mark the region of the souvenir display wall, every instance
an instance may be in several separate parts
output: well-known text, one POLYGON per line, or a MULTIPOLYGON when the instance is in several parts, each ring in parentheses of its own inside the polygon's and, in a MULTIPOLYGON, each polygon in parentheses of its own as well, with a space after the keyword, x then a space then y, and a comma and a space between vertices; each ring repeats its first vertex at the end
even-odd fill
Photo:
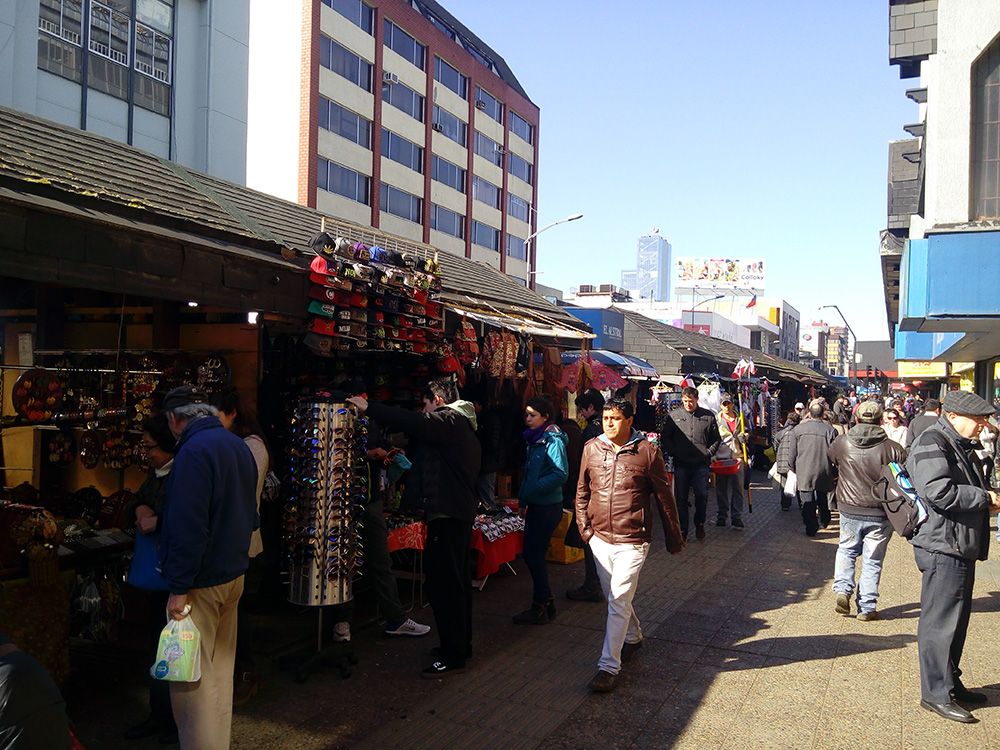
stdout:
POLYGON ((339 605, 352 599, 352 582, 363 562, 359 530, 362 515, 359 508, 367 501, 368 468, 367 454, 367 419, 358 416, 354 407, 335 400, 327 392, 300 400, 293 417, 288 460, 289 491, 284 509, 283 534, 290 578, 289 601, 304 606, 339 605))
POLYGON ((305 343, 316 355, 327 356, 336 351, 371 350, 404 352, 418 354, 443 353, 443 306, 432 298, 441 288, 436 260, 399 253, 322 233, 313 238, 312 247, 316 254, 311 264, 308 310, 310 317, 305 343))

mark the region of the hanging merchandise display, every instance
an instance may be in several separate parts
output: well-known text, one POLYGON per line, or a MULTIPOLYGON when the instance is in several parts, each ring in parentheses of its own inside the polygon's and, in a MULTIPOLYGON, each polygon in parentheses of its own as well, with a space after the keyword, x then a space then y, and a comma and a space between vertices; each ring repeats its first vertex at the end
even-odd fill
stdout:
POLYGON ((304 606, 319 606, 340 604, 352 600, 352 580, 363 563, 359 527, 361 517, 360 506, 367 500, 367 419, 358 416, 355 408, 333 399, 328 393, 301 400, 293 416, 288 460, 290 492, 284 511, 284 533, 290 576, 289 602, 304 606))
POLYGON ((331 356, 338 351, 365 350, 397 351, 418 354, 443 353, 443 309, 433 298, 441 288, 437 260, 417 258, 357 242, 352 245, 345 237, 334 238, 322 231, 310 244, 316 255, 311 264, 308 312, 310 316, 309 328, 304 341, 312 352, 320 356, 331 356))

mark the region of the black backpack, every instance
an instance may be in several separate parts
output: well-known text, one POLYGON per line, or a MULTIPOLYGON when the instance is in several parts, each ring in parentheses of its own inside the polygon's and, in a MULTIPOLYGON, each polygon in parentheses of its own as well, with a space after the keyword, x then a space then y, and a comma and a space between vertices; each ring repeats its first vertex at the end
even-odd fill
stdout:
POLYGON ((904 466, 896 462, 891 462, 883 468, 880 477, 872 486, 872 494, 880 503, 894 531, 907 540, 911 539, 928 515, 925 505, 916 492, 911 479, 904 466))

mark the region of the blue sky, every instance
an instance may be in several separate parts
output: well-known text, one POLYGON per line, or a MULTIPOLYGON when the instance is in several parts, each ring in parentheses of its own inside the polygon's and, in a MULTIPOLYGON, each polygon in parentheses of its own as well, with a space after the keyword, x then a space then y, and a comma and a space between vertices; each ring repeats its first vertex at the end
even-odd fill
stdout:
MULTIPOLYGON (((768 262, 766 294, 783 297, 800 310, 804 323, 819 318, 818 305, 838 303, 860 340, 888 338, 878 255, 879 232, 885 225, 888 141, 908 137, 901 127, 918 119, 917 106, 903 95, 916 81, 902 81, 888 62, 888 4, 882 0, 841 0, 833 4, 795 0, 639 0, 631 3, 555 0, 442 0, 443 4, 506 59, 540 111, 539 225, 581 211, 584 219, 550 229, 538 238, 539 283, 564 289, 584 283, 620 283, 620 269, 634 266, 636 238, 655 227, 673 243, 674 255, 763 258, 768 262)), ((838 322, 834 311, 824 311, 827 322, 838 322)))

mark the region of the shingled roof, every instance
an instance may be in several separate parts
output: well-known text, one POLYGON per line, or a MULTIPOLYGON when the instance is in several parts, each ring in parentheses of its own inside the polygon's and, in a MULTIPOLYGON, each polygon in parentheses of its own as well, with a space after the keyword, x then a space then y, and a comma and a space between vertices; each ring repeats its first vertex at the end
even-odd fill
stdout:
POLYGON ((553 324, 588 332, 588 326, 490 265, 438 250, 431 246, 331 217, 304 206, 190 170, 146 152, 94 134, 63 126, 0 106, 0 182, 21 191, 55 195, 68 202, 88 204, 105 211, 194 232, 205 232, 237 245, 244 241, 256 248, 268 248, 278 257, 283 249, 295 249, 306 257, 297 261, 304 274, 310 254, 309 244, 325 219, 327 232, 429 258, 437 253, 442 268, 443 300, 472 311, 533 321, 543 326, 553 324))
POLYGON ((788 379, 820 385, 831 385, 833 381, 823 374, 799 364, 771 356, 763 352, 752 350, 734 343, 703 334, 674 327, 633 311, 614 308, 623 314, 627 320, 663 345, 675 351, 683 357, 698 357, 712 361, 724 367, 733 367, 741 359, 752 359, 759 374, 775 380, 788 379))

